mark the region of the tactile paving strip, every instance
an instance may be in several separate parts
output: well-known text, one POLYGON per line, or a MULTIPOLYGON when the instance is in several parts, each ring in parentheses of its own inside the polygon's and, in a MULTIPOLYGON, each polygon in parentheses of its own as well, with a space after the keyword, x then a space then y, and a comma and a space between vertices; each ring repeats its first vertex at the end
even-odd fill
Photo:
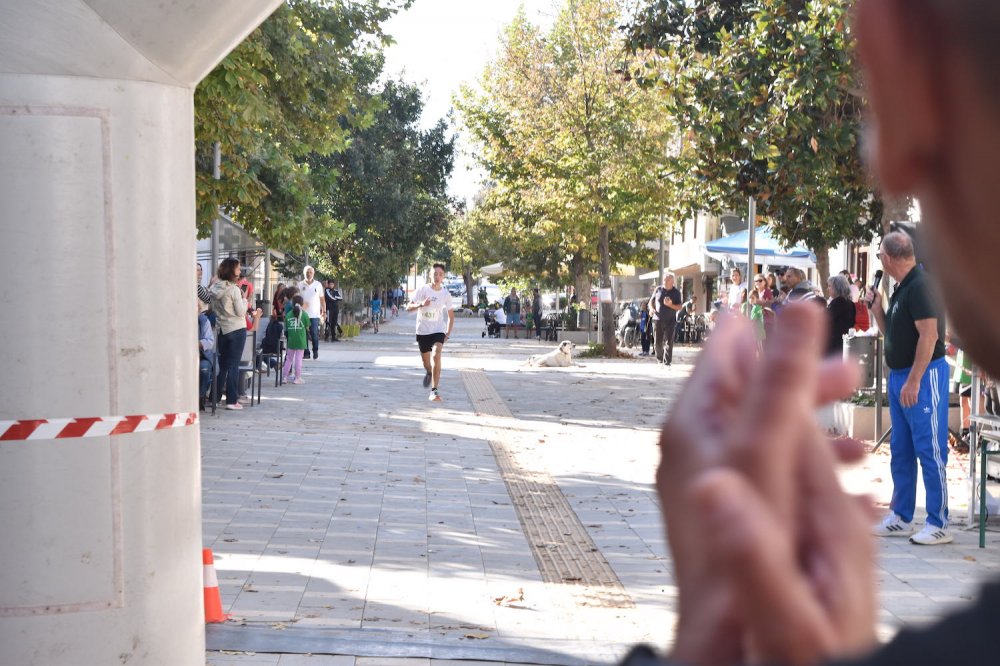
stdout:
MULTIPOLYGON (((613 570, 596 546, 552 477, 544 472, 525 469, 518 464, 516 448, 510 433, 498 428, 489 433, 489 442, 519 519, 543 579, 547 583, 576 586, 575 592, 586 605, 631 609, 635 605, 613 570)), ((461 370, 462 379, 477 414, 505 418, 515 418, 484 372, 477 370, 461 370)))

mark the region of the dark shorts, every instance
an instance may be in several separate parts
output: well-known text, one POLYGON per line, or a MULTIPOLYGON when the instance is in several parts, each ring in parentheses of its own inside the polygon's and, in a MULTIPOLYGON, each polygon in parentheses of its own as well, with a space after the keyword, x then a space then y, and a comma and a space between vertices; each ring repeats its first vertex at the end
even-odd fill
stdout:
POLYGON ((961 385, 959 388, 959 395, 962 397, 971 397, 972 393, 972 385, 961 385))
POLYGON ((434 334, 420 335, 416 335, 416 339, 421 353, 430 353, 433 349, 434 345, 439 343, 443 345, 446 337, 445 333, 432 333, 434 334))

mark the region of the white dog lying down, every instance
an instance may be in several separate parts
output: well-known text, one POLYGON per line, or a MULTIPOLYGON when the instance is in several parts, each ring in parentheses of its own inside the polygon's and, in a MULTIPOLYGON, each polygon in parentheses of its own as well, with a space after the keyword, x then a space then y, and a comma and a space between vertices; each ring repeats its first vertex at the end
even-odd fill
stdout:
POLYGON ((541 355, 534 355, 529 358, 527 364, 534 367, 567 367, 580 364, 573 362, 572 353, 576 345, 568 340, 563 340, 556 349, 548 353, 541 355))

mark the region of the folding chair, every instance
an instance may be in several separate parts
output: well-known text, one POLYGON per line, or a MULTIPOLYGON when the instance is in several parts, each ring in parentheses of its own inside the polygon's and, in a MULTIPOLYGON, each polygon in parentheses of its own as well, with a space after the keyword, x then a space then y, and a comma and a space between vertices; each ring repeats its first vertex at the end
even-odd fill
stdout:
POLYGON ((256 362, 257 352, 256 337, 256 330, 247 335, 243 351, 237 371, 240 375, 240 381, 245 381, 244 376, 249 374, 250 384, 248 394, 250 397, 249 405, 253 405, 254 392, 256 388, 257 398, 257 404, 260 404, 261 398, 261 383, 258 377, 260 371, 256 362))

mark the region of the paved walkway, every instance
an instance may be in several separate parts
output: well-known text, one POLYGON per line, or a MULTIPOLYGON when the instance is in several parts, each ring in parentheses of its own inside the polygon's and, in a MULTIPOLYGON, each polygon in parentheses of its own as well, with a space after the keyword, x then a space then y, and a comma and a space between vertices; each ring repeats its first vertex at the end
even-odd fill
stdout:
MULTIPOLYGON (((529 355, 552 347, 527 340, 481 339, 482 320, 460 318, 445 354, 441 404, 428 402, 409 316, 403 315, 374 334, 322 347, 319 359, 305 362, 305 385, 265 386, 263 404, 239 411, 202 420, 204 541, 214 550, 224 605, 232 621, 208 627, 208 664, 350 666, 405 664, 435 666, 481 663, 536 664, 613 663, 630 644, 642 641, 666 648, 674 618, 676 592, 652 486, 657 427, 698 349, 679 348, 672 370, 645 359, 584 361, 585 367, 534 370, 523 365, 529 355)), ((1000 570, 1000 538, 991 533, 987 550, 975 549, 976 533, 959 531, 955 545, 924 549, 896 541, 881 543, 882 638, 890 637, 902 624, 925 622, 971 599, 979 582, 1000 570)), ((880 455, 845 473, 845 483, 888 501, 888 457, 880 455)), ((965 490, 959 460, 952 470, 952 515, 964 515, 965 490)))

